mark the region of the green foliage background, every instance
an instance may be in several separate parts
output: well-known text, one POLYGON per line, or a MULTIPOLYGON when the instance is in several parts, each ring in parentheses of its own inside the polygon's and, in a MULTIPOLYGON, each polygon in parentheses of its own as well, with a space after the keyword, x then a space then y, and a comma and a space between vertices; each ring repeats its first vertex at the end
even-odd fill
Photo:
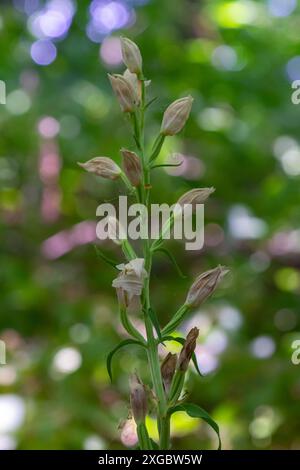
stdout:
MULTIPOLYGON (((127 35, 139 44, 144 58, 146 77, 152 80, 149 95, 158 98, 150 108, 147 121, 149 146, 159 128, 162 112, 172 100, 190 93, 195 99, 191 116, 184 132, 168 142, 161 157, 162 163, 174 152, 198 158, 204 170, 193 179, 156 170, 153 174, 153 201, 173 203, 185 191, 194 187, 214 186, 217 190, 206 206, 206 244, 201 252, 186 252, 182 243, 168 243, 187 278, 179 279, 168 260, 158 254, 153 272, 152 295, 160 321, 163 326, 181 303, 194 276, 220 263, 230 267, 231 274, 216 295, 194 317, 200 316, 200 344, 206 345, 207 338, 214 330, 227 338, 226 349, 215 356, 217 367, 201 380, 192 369, 187 385, 192 399, 207 410, 219 423, 225 449, 300 448, 300 367, 291 363, 292 342, 300 337, 299 312, 300 308, 299 155, 298 170, 291 174, 274 154, 274 141, 285 134, 299 141, 299 107, 291 102, 292 89, 286 71, 286 64, 299 53, 299 8, 285 18, 276 18, 268 11, 266 2, 189 1, 153 0, 136 9, 136 22, 130 28, 113 33, 127 35), (235 206, 243 206, 264 223, 265 230, 255 238, 238 239, 230 228, 230 215, 235 206), (225 44, 236 52, 234 71, 212 63, 215 48, 225 44), (274 352, 264 359, 253 356, 253 341, 262 335, 273 341, 274 352), (232 308, 242 323, 235 329, 226 329, 219 321, 219 314, 225 307, 232 308), (256 8, 257 16, 251 20, 251 9, 256 8)), ((95 210, 100 202, 116 198, 125 189, 120 185, 94 178, 79 170, 76 163, 100 155, 110 156, 119 161, 120 146, 134 146, 128 127, 112 94, 106 74, 112 68, 104 63, 99 55, 99 45, 89 40, 85 33, 89 1, 78 1, 77 11, 67 37, 56 43, 58 54, 56 60, 46 68, 35 64, 29 55, 33 39, 27 28, 25 15, 16 10, 11 2, 0 3, 1 29, 0 79, 6 82, 7 94, 24 87, 31 103, 27 112, 16 115, 0 104, 0 208, 1 214, 0 311, 0 338, 7 343, 7 365, 0 366, 0 397, 12 394, 22 397, 26 412, 22 424, 13 432, 19 449, 82 449, 95 435, 97 445, 108 449, 123 448, 117 427, 120 419, 126 418, 128 402, 128 373, 135 368, 145 371, 145 356, 133 347, 119 353, 114 362, 115 383, 111 385, 105 367, 105 356, 125 335, 119 326, 115 293, 110 285, 116 272, 96 257, 92 243, 76 246, 61 257, 51 260, 41 253, 42 242, 58 232, 66 231, 85 220, 96 221, 95 210), (59 217, 51 223, 42 219, 41 210, 44 184, 39 175, 38 163, 43 140, 36 127, 44 115, 52 117, 69 128, 54 138, 62 162, 58 184, 61 195, 59 217), (78 349, 82 359, 81 367, 69 374, 55 372, 53 361, 57 352, 66 347, 78 349), (36 84, 28 88, 28 76, 36 84)), ((205 424, 191 422, 178 415, 174 420, 174 447, 184 449, 215 448, 216 443, 205 424)), ((107 254, 122 262, 122 256, 117 246, 107 242, 103 245, 107 254)))

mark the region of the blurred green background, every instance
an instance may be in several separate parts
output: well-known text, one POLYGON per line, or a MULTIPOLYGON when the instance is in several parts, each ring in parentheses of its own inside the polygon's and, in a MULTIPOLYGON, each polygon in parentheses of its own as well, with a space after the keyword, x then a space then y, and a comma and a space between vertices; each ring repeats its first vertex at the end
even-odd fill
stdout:
MULTIPOLYGON (((300 281, 300 180, 299 107, 291 103, 292 81, 300 78, 299 6, 296 0, 243 1, 205 0, 100 0, 86 1, 56 0, 17 0, 0 4, 0 79, 6 83, 6 104, 0 104, 0 177, 1 243, 0 282, 1 295, 0 338, 6 345, 6 365, 0 365, 0 449, 118 449, 134 444, 134 434, 129 422, 122 432, 117 427, 128 411, 128 374, 136 367, 147 380, 145 357, 141 351, 130 347, 115 355, 114 382, 111 386, 105 367, 106 354, 126 335, 119 325, 115 293, 111 285, 116 272, 95 256, 95 209, 102 201, 113 200, 125 191, 122 185, 95 178, 81 171, 75 163, 103 154, 119 161, 120 146, 134 147, 128 126, 112 94, 106 73, 123 71, 118 36, 124 34, 139 43, 144 59, 145 76, 152 80, 148 97, 158 97, 147 115, 147 137, 149 146, 158 131, 163 110, 172 100, 190 93, 195 98, 192 113, 184 132, 166 142, 159 163, 185 159, 178 169, 153 171, 153 201, 174 203, 183 192, 195 187, 215 186, 216 191, 206 206, 205 248, 199 252, 185 252, 182 242, 167 243, 187 277, 182 281, 162 254, 155 258, 151 294, 162 326, 181 304, 195 275, 220 263, 231 268, 231 273, 216 294, 184 324, 182 333, 195 324, 201 329, 197 358, 205 377, 201 379, 191 369, 187 385, 193 401, 206 409, 219 422, 224 449, 300 449, 300 367, 291 362, 293 340, 300 339, 299 303, 300 281)), ((173 419, 174 447, 179 449, 216 448, 216 439, 205 424, 178 414, 173 419)), ((110 241, 101 244, 107 254, 122 263, 120 249, 110 241)), ((154 423, 148 423, 155 437, 154 423)))

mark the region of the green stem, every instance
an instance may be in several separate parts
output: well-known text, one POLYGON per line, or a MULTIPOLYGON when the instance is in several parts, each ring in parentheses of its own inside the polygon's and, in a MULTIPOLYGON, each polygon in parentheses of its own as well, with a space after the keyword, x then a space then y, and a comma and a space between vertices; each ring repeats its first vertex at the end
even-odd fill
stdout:
POLYGON ((175 405, 180 396, 184 384, 185 374, 185 373, 179 370, 177 370, 173 378, 169 394, 169 405, 171 406, 175 405))
POLYGON ((131 184, 126 175, 122 172, 121 174, 121 178, 125 185, 129 191, 129 193, 130 195, 134 193, 134 189, 131 184))
POLYGON ((137 433, 139 441, 140 450, 151 450, 152 448, 150 439, 148 433, 145 423, 141 423, 137 425, 137 433))
MULTIPOLYGON (((158 402, 158 427, 164 447, 168 447, 169 438, 167 438, 167 433, 163 431, 166 426, 161 424, 167 415, 167 402, 162 380, 158 352, 158 347, 154 335, 152 322, 149 314, 149 310, 151 306, 150 299, 150 292, 149 288, 152 263, 152 255, 149 237, 143 241, 143 251, 145 262, 145 268, 148 275, 145 281, 143 292, 143 306, 148 348, 148 358, 151 374, 154 389, 158 402), (162 438, 164 432, 164 438, 162 438)), ((146 161, 144 150, 144 123, 145 101, 145 85, 143 80, 141 84, 142 88, 141 107, 139 140, 137 144, 140 150, 141 157, 143 168, 143 182, 140 193, 141 201, 149 210, 150 202, 150 171, 148 161, 146 161)))
POLYGON ((133 259, 137 258, 137 256, 134 250, 127 239, 124 240, 123 239, 121 244, 122 250, 125 256, 129 261, 133 259))
POLYGON ((160 425, 160 448, 164 450, 168 450, 170 445, 170 416, 167 414, 165 417, 161 418, 160 425))
POLYGON ((126 308, 122 307, 120 309, 120 316, 121 322, 125 330, 133 337, 145 344, 145 339, 133 325, 127 315, 126 308))
POLYGON ((190 307, 185 304, 184 303, 179 309, 174 316, 167 325, 163 328, 162 333, 163 336, 167 335, 173 332, 176 328, 182 321, 186 314, 190 309, 190 307))

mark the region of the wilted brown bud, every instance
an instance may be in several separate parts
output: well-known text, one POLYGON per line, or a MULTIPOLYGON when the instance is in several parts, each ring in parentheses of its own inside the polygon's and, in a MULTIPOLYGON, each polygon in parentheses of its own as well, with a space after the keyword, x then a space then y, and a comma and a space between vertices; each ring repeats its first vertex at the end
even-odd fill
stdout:
POLYGON ((140 51, 138 47, 134 42, 127 38, 121 37, 121 46, 123 62, 130 71, 132 73, 139 75, 142 71, 142 59, 140 51))
POLYGON ((188 96, 177 100, 170 105, 166 110, 163 117, 161 128, 161 134, 167 136, 171 136, 176 134, 180 132, 184 126, 189 116, 192 107, 193 99, 191 96, 188 96))
POLYGON ((213 269, 203 273, 196 278, 189 291, 186 300, 185 305, 193 308, 197 307, 213 293, 216 289, 219 283, 224 276, 229 270, 221 265, 213 269))
POLYGON ((112 180, 116 179, 121 175, 122 171, 120 167, 111 159, 107 157, 96 157, 84 163, 79 163, 77 164, 87 171, 95 174, 104 178, 110 179, 112 180))
POLYGON ((123 112, 133 112, 135 108, 136 100, 136 95, 134 90, 131 85, 122 75, 116 74, 112 75, 108 74, 109 79, 111 83, 113 90, 116 95, 120 105, 123 112))
POLYGON ((199 332, 198 328, 194 327, 190 331, 187 336, 184 344, 179 356, 178 365, 178 369, 183 372, 187 371, 188 366, 196 347, 196 343, 199 332))
POLYGON ((177 361, 177 356, 176 354, 168 353, 161 365, 161 371, 164 387, 166 392, 168 393, 170 389, 171 383, 175 372, 177 361))
POLYGON ((147 411, 147 395, 144 386, 139 378, 135 372, 130 378, 130 400, 133 416, 136 423, 137 424, 144 422, 146 417, 147 411))
POLYGON ((142 173, 142 169, 140 159, 135 152, 130 151, 126 149, 121 149, 121 153, 123 158, 123 165, 124 171, 129 180, 132 185, 136 187, 140 185, 141 181, 142 173))

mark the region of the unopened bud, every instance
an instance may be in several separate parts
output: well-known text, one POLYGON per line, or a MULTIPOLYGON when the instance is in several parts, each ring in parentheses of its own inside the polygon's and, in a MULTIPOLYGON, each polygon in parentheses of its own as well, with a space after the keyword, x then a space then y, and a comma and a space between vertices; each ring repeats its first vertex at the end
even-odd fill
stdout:
POLYGON ((120 105, 123 112, 133 112, 135 108, 136 100, 136 95, 134 90, 131 85, 123 76, 118 74, 112 75, 108 74, 109 79, 114 92, 118 100, 120 105))
POLYGON ((175 101, 167 108, 164 114, 161 127, 161 134, 167 136, 171 136, 176 134, 180 132, 184 126, 189 116, 192 107, 193 99, 190 95, 186 97, 182 98, 175 101))
POLYGON ((90 172, 107 179, 115 180, 121 175, 122 171, 120 167, 111 159, 107 157, 96 157, 84 163, 79 163, 77 164, 86 170, 86 171, 90 172))
POLYGON ((136 74, 135 73, 131 73, 129 69, 126 69, 123 75, 123 76, 126 80, 131 86, 134 91, 134 97, 137 105, 139 105, 141 98, 142 90, 141 81, 139 80, 138 79, 136 74))
POLYGON ((142 71, 142 59, 140 51, 138 47, 134 42, 127 38, 121 37, 121 46, 123 62, 130 71, 132 73, 139 75, 142 71))
POLYGON ((144 386, 139 378, 135 372, 130 378, 130 400, 133 416, 136 423, 137 424, 144 422, 147 414, 147 395, 144 386))
POLYGON ((124 171, 131 184, 136 187, 140 185, 142 176, 142 170, 141 163, 140 159, 135 152, 130 151, 126 149, 121 149, 121 153, 123 158, 123 165, 124 171))
POLYGON ((161 373, 165 390, 167 393, 169 392, 173 377, 175 372, 177 361, 177 356, 176 354, 168 353, 161 365, 161 373))
POLYGON ((177 202, 178 205, 184 206, 184 204, 200 204, 204 203, 207 199, 215 190, 212 186, 211 188, 196 188, 189 191, 181 196, 177 202))
POLYGON ((178 365, 178 369, 183 372, 187 371, 188 366, 196 347, 196 343, 199 332, 198 328, 194 327, 190 331, 187 336, 184 344, 179 356, 178 365))
POLYGON ((184 208, 184 205, 187 204, 192 205, 193 212, 194 210, 195 212, 196 205, 199 204, 203 204, 208 198, 215 190, 212 186, 211 188, 196 188, 189 191, 181 196, 177 202, 175 207, 174 210, 174 214, 175 216, 182 213, 182 208, 184 208))
POLYGON ((185 304, 191 308, 196 308, 208 298, 216 289, 219 283, 224 276, 229 270, 222 266, 218 266, 218 267, 203 273, 196 278, 189 291, 186 300, 185 304))

